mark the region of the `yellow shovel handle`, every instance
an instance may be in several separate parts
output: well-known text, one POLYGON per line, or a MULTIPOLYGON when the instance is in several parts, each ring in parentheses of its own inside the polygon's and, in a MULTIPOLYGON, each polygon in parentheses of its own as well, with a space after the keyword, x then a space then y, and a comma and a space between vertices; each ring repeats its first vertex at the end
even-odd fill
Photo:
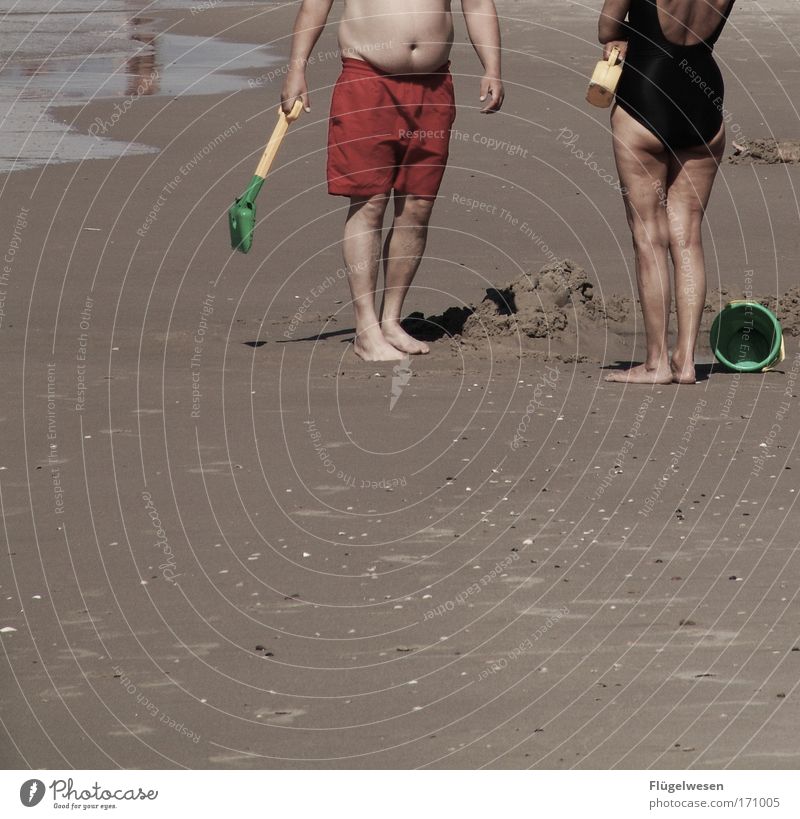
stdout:
POLYGON ((608 59, 608 65, 612 66, 616 65, 619 60, 620 56, 620 52, 618 48, 614 47, 612 49, 608 59))
POLYGON ((281 108, 278 109, 278 121, 266 146, 263 154, 255 172, 255 175, 262 178, 266 178, 272 164, 279 148, 288 130, 289 124, 298 118, 303 109, 303 103, 298 98, 289 114, 285 114, 281 108))

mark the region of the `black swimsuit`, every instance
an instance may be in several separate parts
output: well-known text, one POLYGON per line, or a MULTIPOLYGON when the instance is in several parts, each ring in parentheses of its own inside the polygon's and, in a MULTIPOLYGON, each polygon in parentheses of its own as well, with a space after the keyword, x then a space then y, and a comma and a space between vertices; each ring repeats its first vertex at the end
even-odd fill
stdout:
POLYGON ((724 87, 721 74, 713 56, 713 48, 723 29, 735 0, 730 0, 719 25, 709 38, 694 45, 685 46, 672 43, 664 36, 659 20, 656 0, 632 0, 626 27, 629 33, 628 50, 617 92, 617 103, 661 140, 668 150, 676 150, 709 143, 718 132, 722 124, 724 87))

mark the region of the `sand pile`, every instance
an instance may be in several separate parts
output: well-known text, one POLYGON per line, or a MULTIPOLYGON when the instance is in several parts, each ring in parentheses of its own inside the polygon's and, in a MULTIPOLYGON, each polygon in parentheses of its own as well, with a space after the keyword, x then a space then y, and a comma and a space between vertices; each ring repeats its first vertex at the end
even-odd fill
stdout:
POLYGON ((629 357, 631 349, 630 336, 633 330, 633 305, 630 298, 613 296, 605 302, 595 297, 593 284, 583 269, 571 260, 564 260, 555 264, 545 266, 537 273, 523 274, 503 287, 488 289, 482 302, 475 307, 451 308, 441 315, 426 318, 419 314, 412 314, 406 325, 411 333, 430 339, 455 336, 468 345, 484 346, 487 340, 522 348, 526 353, 567 361, 607 360, 616 356, 629 357))
MULTIPOLYGON (((800 286, 794 286, 779 296, 750 296, 751 299, 766 307, 776 314, 781 324, 785 336, 795 337, 800 336, 800 286)), ((701 326, 704 330, 709 329, 714 318, 721 309, 730 301, 747 298, 745 294, 724 287, 710 291, 705 302, 703 321, 701 326)), ((700 342, 708 341, 701 336, 700 342)))
POLYGON ((786 291, 779 299, 771 299, 761 302, 767 307, 775 312, 782 326, 785 335, 790 335, 793 337, 800 335, 800 287, 796 286, 786 291))
MULTIPOLYGON (((425 316, 414 312, 403 324, 414 337, 434 342, 447 336, 475 349, 485 349, 487 342, 507 348, 509 353, 523 352, 538 358, 566 361, 631 361, 637 332, 640 349, 644 338, 639 305, 629 297, 612 294, 603 299, 597 294, 584 269, 569 259, 544 267, 537 273, 523 274, 503 287, 487 289, 484 299, 476 306, 450 308, 440 315, 425 316)), ((757 301, 776 313, 787 336, 800 336, 800 285, 790 289, 780 297, 754 297, 757 301)), ((698 355, 711 355, 708 332, 716 315, 730 301, 745 297, 736 290, 724 286, 707 292, 698 343, 698 355)), ((676 330, 675 304, 673 299, 670 327, 672 339, 676 330)))
POLYGON ((727 161, 731 164, 800 164, 800 140, 778 140, 770 138, 760 139, 742 139, 733 143, 734 152, 729 156, 727 161))

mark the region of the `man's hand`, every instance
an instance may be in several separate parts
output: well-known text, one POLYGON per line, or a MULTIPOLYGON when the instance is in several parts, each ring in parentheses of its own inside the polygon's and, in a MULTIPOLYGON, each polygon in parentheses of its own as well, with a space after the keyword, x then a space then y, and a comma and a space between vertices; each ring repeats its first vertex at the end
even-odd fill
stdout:
POLYGON ((305 73, 302 71, 290 71, 284 82, 281 94, 281 108, 286 115, 290 113, 297 99, 301 99, 305 112, 310 112, 310 104, 305 73))
POLYGON ((604 44, 603 55, 603 59, 607 61, 611 54, 611 53, 614 48, 618 48, 620 55, 620 61, 625 59, 628 46, 628 42, 625 40, 613 40, 604 44))
POLYGON ((501 79, 501 39, 499 25, 494 0, 462 0, 462 9, 469 38, 480 60, 485 72, 480 83, 480 101, 487 104, 481 109, 481 113, 492 113, 498 111, 503 103, 504 91, 501 79))
POLYGON ((302 100, 304 111, 310 112, 310 104, 305 74, 305 69, 312 51, 326 23, 328 15, 334 0, 303 0, 294 23, 288 73, 281 92, 281 108, 285 114, 289 114, 298 99, 302 100))
POLYGON ((486 104, 481 110, 482 113, 493 113, 499 110, 503 104, 504 96, 504 89, 502 81, 498 78, 488 76, 484 75, 480 83, 480 101, 483 102, 487 100, 486 104))

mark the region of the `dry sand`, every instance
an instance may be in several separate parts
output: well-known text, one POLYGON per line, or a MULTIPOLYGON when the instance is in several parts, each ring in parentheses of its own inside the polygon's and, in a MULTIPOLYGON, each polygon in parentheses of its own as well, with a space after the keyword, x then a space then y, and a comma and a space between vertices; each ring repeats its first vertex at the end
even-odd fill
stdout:
MULTIPOLYGON (((787 359, 776 372, 744 376, 712 371, 709 349, 701 350, 701 382, 695 387, 628 388, 603 382, 605 371, 642 354, 627 228, 617 192, 605 115, 583 104, 586 77, 594 60, 595 9, 549 2, 503 3, 508 99, 503 114, 487 119, 476 112, 477 66, 461 27, 453 58, 460 107, 451 157, 423 266, 407 303, 410 314, 450 316, 430 355, 398 367, 360 364, 349 349, 352 327, 339 257, 343 202, 324 194, 326 108, 337 69, 333 28, 324 34, 311 74, 313 111, 295 125, 261 198, 254 251, 232 255, 226 237, 225 210, 247 182, 272 121, 281 76, 245 70, 255 87, 239 93, 138 98, 114 126, 113 137, 160 149, 159 153, 53 166, 1 176, 4 244, 15 251, 2 283, 4 384, 0 501, 4 517, 0 633, 4 649, 1 758, 6 767, 69 767, 796 768, 798 764, 798 434, 797 268, 800 254, 795 165, 724 165, 708 215, 709 314, 732 294, 778 299, 787 323, 787 359)), ((728 84, 729 127, 749 139, 797 136, 797 19, 779 2, 769 12, 738 7, 718 51, 728 84)), ((268 43, 285 55, 293 7, 225 4, 196 13, 161 13, 156 25, 178 33, 268 43)), ((113 101, 58 109, 56 118, 84 134, 113 101)))

